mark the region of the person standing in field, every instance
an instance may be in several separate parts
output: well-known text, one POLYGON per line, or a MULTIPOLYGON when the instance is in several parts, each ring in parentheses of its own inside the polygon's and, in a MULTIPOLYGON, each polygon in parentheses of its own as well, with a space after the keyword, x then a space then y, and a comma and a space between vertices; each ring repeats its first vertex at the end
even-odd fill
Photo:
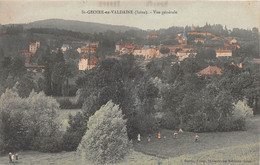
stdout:
POLYGON ((12 154, 11 158, 11 162, 14 163, 15 161, 15 155, 12 154))
POLYGON ((178 132, 176 130, 174 133, 174 137, 177 138, 178 134, 178 132))
POLYGON ((195 141, 196 143, 199 139, 199 137, 197 133, 195 136, 195 141))
POLYGON ((12 154, 13 153, 9 152, 9 163, 12 163, 12 154))
POLYGON ((137 137, 138 142, 142 141, 141 140, 141 137, 139 133, 137 137))
POLYGON ((180 127, 179 132, 182 133, 183 133, 183 131, 180 127))
POLYGON ((162 133, 158 132, 158 139, 161 139, 161 134, 162 133))
POLYGON ((19 157, 18 159, 18 154, 16 152, 15 157, 16 161, 18 161, 19 157))
POLYGON ((148 142, 152 141, 151 140, 151 135, 149 134, 148 138, 148 142))

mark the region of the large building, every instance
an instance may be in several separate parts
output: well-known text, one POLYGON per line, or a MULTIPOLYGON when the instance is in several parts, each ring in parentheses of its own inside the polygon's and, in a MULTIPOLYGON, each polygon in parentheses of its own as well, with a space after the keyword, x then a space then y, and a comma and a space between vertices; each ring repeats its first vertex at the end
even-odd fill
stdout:
POLYGON ((78 63, 79 70, 85 71, 83 70, 89 70, 95 67, 96 67, 96 66, 98 62, 99 61, 97 57, 92 56, 88 57, 87 55, 82 55, 81 59, 79 61, 79 65, 78 63))
POLYGON ((228 49, 220 49, 216 50, 216 57, 232 57, 232 50, 228 49))
POLYGON ((144 47, 140 47, 134 50, 133 55, 141 55, 145 57, 145 59, 149 59, 154 58, 159 54, 159 48, 154 46, 142 46, 144 47))
POLYGON ((177 52, 177 56, 179 60, 179 61, 183 61, 184 59, 189 57, 193 55, 194 56, 196 56, 198 52, 195 50, 181 50, 177 52))

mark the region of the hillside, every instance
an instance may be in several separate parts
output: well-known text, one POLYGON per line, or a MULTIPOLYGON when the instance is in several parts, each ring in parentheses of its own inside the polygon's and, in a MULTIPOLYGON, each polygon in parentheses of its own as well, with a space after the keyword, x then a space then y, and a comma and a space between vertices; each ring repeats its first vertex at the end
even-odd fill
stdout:
POLYGON ((69 30, 77 32, 86 33, 95 33, 104 32, 108 30, 111 30, 115 32, 124 32, 128 30, 140 30, 140 29, 132 27, 122 26, 105 24, 89 22, 76 21, 72 20, 54 19, 46 19, 48 20, 43 20, 32 22, 27 24, 23 24, 23 26, 25 29, 36 28, 49 28, 69 30))

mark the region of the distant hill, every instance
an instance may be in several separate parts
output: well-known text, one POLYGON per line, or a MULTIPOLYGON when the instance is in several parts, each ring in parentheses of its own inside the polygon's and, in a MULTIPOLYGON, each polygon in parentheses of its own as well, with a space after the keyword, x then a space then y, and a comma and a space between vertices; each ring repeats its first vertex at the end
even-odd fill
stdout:
POLYGON ((105 24, 89 22, 76 21, 72 20, 54 19, 46 19, 48 20, 43 20, 32 22, 27 24, 23 24, 24 29, 37 28, 54 28, 68 30, 76 32, 89 33, 95 33, 104 32, 108 30, 111 30, 115 32, 120 32, 118 31, 124 32, 128 30, 140 30, 140 29, 133 27, 124 26, 114 25, 105 24))

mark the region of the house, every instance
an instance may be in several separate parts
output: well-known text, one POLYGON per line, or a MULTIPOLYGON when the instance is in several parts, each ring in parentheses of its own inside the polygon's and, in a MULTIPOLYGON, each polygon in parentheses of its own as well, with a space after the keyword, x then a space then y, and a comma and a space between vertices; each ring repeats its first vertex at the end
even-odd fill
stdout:
POLYGON ((83 70, 89 70, 95 67, 96 67, 96 66, 98 62, 99 61, 97 57, 92 56, 88 57, 87 55, 82 55, 81 59, 79 61, 78 67, 79 65, 79 70, 85 71, 83 70))
POLYGON ((81 47, 83 48, 79 48, 77 49, 78 53, 95 53, 97 49, 98 48, 92 47, 81 47))
POLYGON ((96 53, 97 49, 99 45, 99 42, 96 42, 86 41, 86 46, 84 46, 80 48, 77 49, 78 53, 96 53))
POLYGON ((135 46, 134 44, 127 42, 125 42, 121 40, 117 42, 115 46, 115 52, 117 52, 121 54, 128 54, 133 53, 133 50, 135 46))
POLYGON ((63 52, 65 52, 70 49, 71 49, 71 46, 67 44, 63 44, 61 48, 62 53, 63 52))
POLYGON ((206 39, 200 38, 195 38, 194 42, 196 43, 200 42, 204 44, 206 39))
POLYGON ((189 57, 193 55, 196 56, 198 52, 195 50, 181 50, 177 52, 177 56, 179 59, 179 61, 183 61, 184 59, 189 57))
POLYGON ((133 49, 133 53, 132 54, 136 56, 138 55, 146 57, 144 58, 147 59, 155 58, 159 53, 159 48, 154 46, 150 46, 146 45, 147 46, 137 46, 133 49))
POLYGON ((97 42, 86 41, 86 47, 98 48, 99 44, 98 40, 97 42))
POLYGON ((31 42, 29 45, 29 52, 33 54, 35 54, 37 50, 40 46, 40 41, 38 40, 35 41, 37 42, 31 42))
POLYGON ((158 36, 158 34, 154 33, 149 33, 148 35, 147 33, 147 38, 157 38, 158 36))
POLYGON ((220 49, 216 50, 216 57, 232 57, 232 50, 228 49, 220 49))
POLYGON ((144 46, 142 45, 139 45, 135 46, 135 47, 132 54, 135 55, 140 55, 140 57, 143 53, 142 50, 144 46))
POLYGON ((35 43, 37 48, 40 48, 40 41, 38 40, 37 39, 35 43))
POLYGON ((208 66, 208 67, 204 69, 197 73, 198 76, 208 76, 217 75, 221 75, 222 69, 216 66, 208 66))
POLYGON ((30 43, 29 46, 29 52, 33 54, 35 54, 37 50, 37 46, 36 43, 30 43))
POLYGON ((121 40, 122 41, 118 41, 115 46, 115 52, 120 52, 121 50, 124 46, 125 45, 123 41, 121 40))
POLYGON ((134 50, 135 46, 134 44, 128 44, 130 45, 126 44, 128 45, 124 45, 120 51, 120 54, 132 54, 134 50))
POLYGON ((199 32, 195 31, 191 31, 187 33, 190 35, 195 35, 208 36, 215 36, 211 33, 207 32, 199 32))

